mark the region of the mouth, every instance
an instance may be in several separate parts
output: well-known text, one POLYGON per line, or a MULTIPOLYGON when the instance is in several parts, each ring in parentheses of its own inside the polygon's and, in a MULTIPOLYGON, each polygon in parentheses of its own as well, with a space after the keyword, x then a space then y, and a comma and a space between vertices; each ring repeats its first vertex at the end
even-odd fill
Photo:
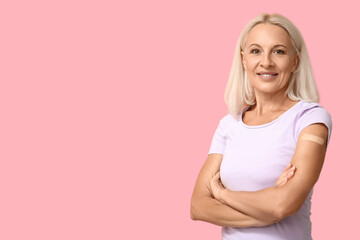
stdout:
POLYGON ((261 73, 257 73, 257 75, 265 77, 271 77, 276 76, 279 74, 272 72, 259 72, 261 73))
POLYGON ((274 80, 278 75, 278 73, 272 72, 260 72, 256 74, 263 80, 266 81, 274 80))

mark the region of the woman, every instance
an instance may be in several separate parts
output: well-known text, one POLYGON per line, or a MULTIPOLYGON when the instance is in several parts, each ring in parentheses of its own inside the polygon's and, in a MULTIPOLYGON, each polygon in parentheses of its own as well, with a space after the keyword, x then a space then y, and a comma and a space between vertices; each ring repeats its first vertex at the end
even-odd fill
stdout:
POLYGON ((311 232, 310 212, 312 189, 318 179, 323 164, 332 126, 331 118, 328 112, 318 104, 318 94, 305 44, 299 31, 289 20, 278 14, 262 14, 249 22, 241 34, 237 45, 230 75, 225 94, 225 99, 230 113, 222 118, 214 135, 207 160, 201 170, 195 185, 191 203, 191 217, 195 220, 200 220, 223 226, 222 231, 223 239, 288 239, 297 240, 312 239, 311 232))

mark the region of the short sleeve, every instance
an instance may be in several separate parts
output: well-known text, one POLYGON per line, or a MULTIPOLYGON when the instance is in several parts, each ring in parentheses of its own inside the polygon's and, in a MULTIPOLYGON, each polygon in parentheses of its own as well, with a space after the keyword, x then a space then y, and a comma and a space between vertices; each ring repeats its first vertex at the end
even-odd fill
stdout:
POLYGON ((216 153, 220 154, 224 154, 226 143, 226 137, 227 121, 227 117, 223 117, 225 118, 221 119, 216 130, 214 134, 208 154, 216 153))
POLYGON ((312 124, 319 123, 323 123, 328 129, 328 134, 327 145, 329 144, 332 128, 332 122, 330 114, 322 107, 319 105, 317 105, 303 112, 303 114, 299 117, 297 129, 296 134, 296 139, 297 139, 302 130, 306 127, 312 124))

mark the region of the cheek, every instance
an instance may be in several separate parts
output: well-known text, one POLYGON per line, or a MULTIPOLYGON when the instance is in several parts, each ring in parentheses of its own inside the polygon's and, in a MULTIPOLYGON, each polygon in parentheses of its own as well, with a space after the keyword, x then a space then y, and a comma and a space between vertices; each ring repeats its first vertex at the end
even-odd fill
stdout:
POLYGON ((248 71, 252 71, 256 68, 257 64, 257 61, 254 59, 250 59, 246 61, 244 68, 248 71))
POLYGON ((292 73, 290 72, 293 72, 293 64, 292 64, 288 62, 285 62, 279 66, 283 73, 284 74, 288 75, 292 73))
POLYGON ((248 69, 248 64, 249 66, 248 60, 243 60, 242 64, 246 72, 248 69))
POLYGON ((296 69, 296 65, 295 60, 294 58, 290 58, 284 65, 287 65, 284 67, 288 70, 286 71, 292 72, 296 69))

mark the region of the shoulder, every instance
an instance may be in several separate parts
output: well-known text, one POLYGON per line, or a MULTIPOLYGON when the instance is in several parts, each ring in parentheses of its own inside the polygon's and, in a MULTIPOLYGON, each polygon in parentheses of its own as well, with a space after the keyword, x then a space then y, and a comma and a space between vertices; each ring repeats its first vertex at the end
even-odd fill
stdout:
POLYGON ((298 109, 297 115, 297 119, 301 121, 307 120, 320 121, 325 121, 330 124, 331 124, 331 116, 329 112, 323 107, 318 103, 311 102, 301 101, 300 107, 298 109))
POLYGON ((302 101, 298 109, 297 113, 295 127, 296 125, 297 135, 296 133, 297 137, 303 129, 310 125, 317 123, 321 123, 325 125, 327 127, 328 131, 328 138, 330 138, 330 136, 332 129, 332 122, 330 113, 323 107, 318 103, 302 101))
POLYGON ((238 120, 236 119, 235 119, 233 115, 229 114, 228 114, 224 116, 220 119, 220 123, 229 124, 233 122, 235 122, 238 120))
POLYGON ((226 115, 220 119, 217 130, 223 133, 223 134, 227 133, 229 129, 237 123, 237 119, 233 118, 235 117, 230 114, 228 114, 226 115))
POLYGON ((298 116, 300 117, 313 112, 320 113, 327 115, 330 117, 331 117, 328 111, 322 106, 318 103, 314 102, 309 102, 302 100, 300 106, 298 110, 298 116))

